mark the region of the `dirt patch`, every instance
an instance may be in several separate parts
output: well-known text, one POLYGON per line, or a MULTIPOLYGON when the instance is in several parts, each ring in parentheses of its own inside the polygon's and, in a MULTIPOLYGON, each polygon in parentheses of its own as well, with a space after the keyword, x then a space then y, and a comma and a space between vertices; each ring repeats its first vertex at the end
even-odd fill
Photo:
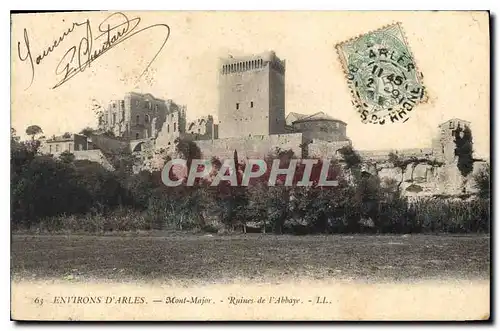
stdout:
POLYGON ((249 280, 266 279, 277 280, 285 278, 380 280, 394 281, 408 279, 462 278, 469 279, 489 279, 490 269, 490 236, 435 236, 431 235, 387 236, 356 235, 352 236, 280 236, 257 234, 229 236, 218 236, 166 234, 165 236, 145 236, 123 237, 115 236, 33 235, 12 235, 11 263, 12 277, 16 279, 63 279, 69 281, 92 279, 130 281, 142 279, 151 279, 219 282, 230 279, 244 279, 249 280))

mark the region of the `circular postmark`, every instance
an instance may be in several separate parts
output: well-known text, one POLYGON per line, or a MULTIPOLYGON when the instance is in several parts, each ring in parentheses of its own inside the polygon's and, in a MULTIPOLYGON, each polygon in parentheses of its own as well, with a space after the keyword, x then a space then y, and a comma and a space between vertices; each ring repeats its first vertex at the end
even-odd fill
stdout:
POLYGON ((344 52, 347 77, 353 96, 353 103, 361 116, 362 122, 383 124, 387 122, 406 121, 414 106, 424 98, 424 88, 419 79, 419 74, 416 70, 415 64, 403 39, 392 31, 381 30, 360 37, 346 47, 344 52))

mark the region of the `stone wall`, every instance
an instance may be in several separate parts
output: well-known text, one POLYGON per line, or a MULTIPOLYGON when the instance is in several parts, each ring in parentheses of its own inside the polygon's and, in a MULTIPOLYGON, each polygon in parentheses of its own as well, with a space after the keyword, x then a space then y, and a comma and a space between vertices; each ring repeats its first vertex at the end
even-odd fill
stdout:
POLYGON ((301 146, 304 137, 299 133, 292 134, 286 134, 263 136, 265 135, 258 136, 231 138, 226 138, 215 140, 199 140, 195 142, 200 149, 203 157, 208 158, 215 156, 222 159, 232 158, 236 149, 239 159, 252 158, 261 158, 266 156, 270 153, 274 152, 276 147, 286 150, 290 149, 294 152, 296 156, 301 157, 302 153, 301 146))
POLYGON ((141 151, 142 150, 146 150, 154 148, 155 144, 155 140, 150 138, 144 138, 146 139, 132 140, 129 143, 129 150, 133 152, 141 151))
POLYGON ((329 142, 344 141, 348 140, 346 133, 346 126, 343 122, 339 121, 325 120, 307 120, 299 121, 293 123, 293 128, 295 132, 302 132, 305 136, 306 134, 312 139, 321 140, 329 142))
MULTIPOLYGON (((427 149, 409 149, 397 152, 399 158, 417 157, 420 161, 406 165, 402 170, 387 160, 389 151, 375 151, 361 153, 363 161, 361 169, 379 177, 383 186, 399 186, 404 196, 412 198, 419 197, 442 195, 461 195, 465 186, 465 193, 477 193, 473 177, 488 165, 487 161, 475 161, 472 173, 466 178, 462 177, 457 167, 456 163, 440 164, 434 162, 433 154, 427 149)), ((194 141, 202 153, 202 158, 210 158, 215 156, 221 159, 232 158, 236 149, 240 160, 251 158, 261 158, 274 152, 277 146, 283 150, 291 149, 297 157, 303 157, 301 146, 304 140, 303 134, 298 133, 266 136, 258 136, 212 140, 202 140, 194 141)), ((135 154, 141 158, 139 163, 134 169, 135 173, 141 170, 161 170, 165 162, 167 155, 173 158, 177 158, 174 145, 158 148, 148 146, 135 154)), ((342 147, 350 144, 350 141, 330 143, 319 141, 314 141, 307 145, 307 157, 316 157, 341 158, 336 151, 342 147)), ((104 157, 94 156, 92 160, 98 161, 104 157)))
POLYGON ((74 156, 75 156, 75 160, 87 160, 101 164, 104 168, 110 171, 114 171, 115 169, 100 150, 87 150, 85 151, 77 151, 73 152, 74 156))
POLYGON ((346 141, 328 142, 320 140, 312 140, 312 143, 307 144, 307 157, 313 158, 317 157, 318 158, 335 158, 339 157, 337 150, 345 146, 351 146, 351 141, 346 141))
POLYGON ((488 163, 484 161, 478 161, 474 162, 473 172, 465 178, 461 175, 456 163, 437 165, 424 162, 410 163, 403 169, 395 167, 391 162, 381 162, 373 163, 365 160, 364 170, 374 174, 378 175, 381 180, 382 185, 389 185, 392 181, 392 184, 400 185, 403 195, 411 197, 443 195, 459 195, 463 193, 463 189, 465 186, 465 193, 476 193, 478 190, 475 184, 474 177, 479 172, 487 167, 488 163))
POLYGON ((357 151, 363 160, 379 162, 388 161, 390 152, 396 155, 401 158, 408 158, 413 157, 420 158, 437 159, 436 151, 432 148, 410 148, 412 149, 391 150, 393 149, 381 150, 363 150, 357 151))
POLYGON ((208 140, 213 138, 216 139, 218 138, 216 130, 217 125, 214 123, 213 116, 209 115, 197 119, 191 122, 186 125, 186 133, 191 134, 194 139, 192 140, 208 140))
POLYGON ((109 137, 104 135, 92 135, 91 137, 93 145, 97 147, 97 148, 105 153, 115 154, 126 153, 130 152, 130 142, 127 140, 113 137, 109 137))
POLYGON ((117 100, 112 100, 104 110, 99 118, 99 128, 104 131, 111 130, 116 136, 123 137, 130 139, 140 139, 154 136, 154 132, 160 129, 165 119, 172 101, 155 98, 149 93, 143 94, 131 92, 126 94, 123 99, 117 100))
POLYGON ((176 139, 181 138, 186 134, 185 131, 186 126, 185 117, 186 115, 183 109, 168 114, 166 119, 161 129, 158 133, 155 143, 158 148, 166 148, 169 146, 173 146, 176 139))
MULTIPOLYGON (((287 150, 291 149, 297 157, 302 157, 302 151, 301 146, 303 139, 302 134, 298 133, 291 134, 230 138, 213 140, 199 140, 193 141, 200 150, 203 158, 211 158, 215 156, 220 159, 224 159, 233 158, 235 149, 240 160, 251 158, 262 158, 274 152, 278 146, 281 150, 287 150)), ((176 153, 174 144, 163 146, 152 146, 149 142, 145 142, 134 154, 139 158, 139 162, 134 168, 134 172, 145 171, 161 170, 165 162, 165 158, 169 156, 173 158, 180 157, 176 153)), ((189 134, 183 134, 182 138, 190 138, 189 134)))
MULTIPOLYGON (((146 141, 124 142, 117 139, 103 136, 96 136, 92 137, 93 142, 106 153, 116 153, 120 151, 135 151, 135 155, 139 156, 140 161, 133 170, 137 172, 141 170, 161 170, 167 156, 176 158, 175 145, 174 141, 177 136, 183 139, 193 140, 200 150, 203 158, 217 157, 221 159, 233 158, 235 149, 240 160, 251 158, 262 158, 276 151, 276 147, 282 150, 292 150, 298 158, 341 158, 337 151, 344 146, 352 145, 350 140, 330 142, 312 138, 307 133, 294 133, 270 135, 257 135, 226 138, 211 140, 194 140, 194 135, 180 132, 177 126, 174 133, 173 128, 160 132, 159 139, 146 141)), ((473 193, 477 192, 473 177, 488 165, 488 161, 475 161, 473 171, 466 179, 462 177, 457 167, 456 159, 445 163, 436 163, 435 161, 446 161, 439 157, 442 153, 434 148, 413 148, 415 149, 392 150, 358 151, 363 161, 362 169, 379 177, 383 185, 395 185, 399 187, 405 196, 412 197, 443 195, 458 195, 464 193, 473 193), (402 169, 389 162, 389 153, 394 153, 401 160, 416 158, 418 161, 408 164, 402 169)), ((76 159, 86 159, 100 163, 108 169, 113 169, 100 150, 75 152, 76 159)), ((173 121, 178 123, 177 113, 173 113, 173 121)))
POLYGON ((269 92, 270 96, 269 103, 269 134, 274 135, 286 133, 285 132, 284 128, 286 124, 285 115, 285 61, 281 62, 278 58, 273 61, 269 62, 269 92))

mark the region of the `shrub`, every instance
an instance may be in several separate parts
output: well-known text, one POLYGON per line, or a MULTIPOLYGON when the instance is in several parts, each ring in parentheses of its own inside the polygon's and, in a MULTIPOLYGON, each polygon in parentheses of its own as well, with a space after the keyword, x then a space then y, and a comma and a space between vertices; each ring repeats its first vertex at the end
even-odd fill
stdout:
POLYGON ((49 156, 33 156, 27 149, 16 151, 15 158, 11 161, 14 165, 11 171, 11 217, 13 228, 24 227, 30 227, 41 219, 61 215, 83 214, 92 211, 105 212, 124 204, 124 191, 117 177, 97 163, 88 161, 75 161, 71 163, 53 158, 49 156))
POLYGON ((40 218, 59 215, 65 213, 81 213, 86 211, 85 201, 88 197, 84 189, 76 185, 74 181, 74 169, 69 165, 55 160, 50 157, 36 157, 29 164, 25 165, 13 183, 11 183, 12 207, 11 215, 14 222, 13 226, 30 226, 32 221, 40 218))
POLYGON ((44 218, 37 224, 31 226, 31 230, 36 230, 40 232, 57 232, 84 233, 92 233, 96 234, 108 232, 139 231, 137 230, 150 230, 151 227, 143 213, 129 209, 119 208, 110 213, 104 214, 99 213, 95 214, 91 213, 79 215, 61 215, 44 218))
POLYGON ((452 200, 448 199, 422 199, 412 204, 415 211, 415 217, 416 223, 420 224, 423 232, 440 232, 459 233, 482 232, 489 232, 490 217, 489 204, 487 201, 479 199, 465 200, 456 199, 452 200))
POLYGON ((491 182, 490 177, 490 168, 489 163, 486 168, 481 169, 474 177, 475 186, 479 191, 479 196, 483 199, 489 199, 490 197, 491 182))
POLYGON ((68 151, 63 151, 59 156, 59 160, 64 163, 70 164, 74 162, 75 160, 75 155, 72 153, 68 151))
MULTIPOLYGON (((316 186, 322 162, 313 167, 312 176, 313 186, 283 186, 284 176, 279 176, 275 187, 267 184, 272 161, 278 157, 281 169, 286 167, 294 156, 292 151, 279 149, 267 157, 268 171, 262 177, 252 179, 249 186, 234 187, 223 181, 218 186, 211 186, 212 178, 198 181, 198 186, 165 187, 161 181, 161 172, 131 174, 128 170, 133 158, 128 154, 117 159, 122 166, 118 171, 110 172, 97 163, 71 159, 68 155, 59 159, 37 155, 38 144, 34 140, 24 144, 11 136, 11 217, 13 229, 24 228, 92 232, 161 229, 196 229, 209 232, 218 232, 221 226, 227 233, 242 225, 251 222, 277 234, 286 233, 302 234, 313 233, 355 233, 367 230, 362 220, 372 220, 374 225, 370 230, 385 233, 448 232, 459 233, 488 232, 490 226, 489 197, 490 193, 489 168, 475 177, 480 193, 479 199, 421 199, 409 202, 399 194, 398 183, 394 181, 381 184, 379 178, 361 171, 359 155, 350 147, 341 150, 345 165, 331 163, 329 179, 337 178, 339 185, 334 187, 316 186), (217 224, 210 222, 208 218, 217 218, 217 224)), ((177 141, 177 151, 189 160, 200 157, 200 150, 193 142, 177 141)), ((237 180, 240 185, 245 164, 238 164, 237 180)), ((396 155, 390 155, 391 160, 399 165, 416 160, 399 160, 396 155)), ((212 161, 214 168, 213 177, 222 165, 215 157, 212 161)), ((303 168, 298 167, 293 183, 301 179, 303 168)), ((233 155, 237 162, 237 151, 233 155)))

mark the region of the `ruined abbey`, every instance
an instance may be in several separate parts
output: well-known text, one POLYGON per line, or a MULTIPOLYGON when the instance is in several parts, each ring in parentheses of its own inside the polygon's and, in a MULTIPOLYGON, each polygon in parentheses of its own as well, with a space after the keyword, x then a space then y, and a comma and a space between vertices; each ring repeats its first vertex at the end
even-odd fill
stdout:
MULTIPOLYGON (((66 143, 56 137, 47 140, 42 144, 44 152, 54 154, 68 149, 79 159, 89 159, 105 164, 106 160, 99 151, 105 142, 106 146, 119 146, 139 156, 141 160, 135 170, 161 168, 165 155, 175 153, 175 142, 178 138, 192 141, 199 147, 203 158, 217 157, 221 159, 233 157, 235 150, 240 159, 264 157, 278 148, 292 151, 299 157, 339 158, 338 149, 352 144, 347 134, 347 124, 321 111, 311 114, 285 111, 285 88, 286 62, 271 51, 255 55, 235 58, 231 56, 221 61, 218 70, 218 89, 219 101, 217 119, 210 115, 187 122, 187 107, 170 100, 159 99, 151 94, 127 93, 123 99, 110 101, 106 108, 102 110, 98 118, 98 129, 108 135, 93 135, 85 147, 80 143, 71 145, 73 141, 82 141, 80 134, 65 138, 66 143)), ((422 149, 371 151, 359 151, 369 172, 374 172, 379 176, 402 182, 403 189, 411 187, 407 194, 431 195, 440 193, 455 194, 463 182, 455 166, 454 143, 454 129, 467 127, 471 123, 458 119, 450 119, 440 125, 432 146, 422 149), (400 158, 413 158, 417 160, 428 160, 433 162, 411 163, 404 170, 389 163, 389 153, 394 153, 400 158)), ((475 162, 474 171, 484 166, 485 162, 475 162)), ((473 185, 469 183, 469 189, 473 191, 473 185)))

